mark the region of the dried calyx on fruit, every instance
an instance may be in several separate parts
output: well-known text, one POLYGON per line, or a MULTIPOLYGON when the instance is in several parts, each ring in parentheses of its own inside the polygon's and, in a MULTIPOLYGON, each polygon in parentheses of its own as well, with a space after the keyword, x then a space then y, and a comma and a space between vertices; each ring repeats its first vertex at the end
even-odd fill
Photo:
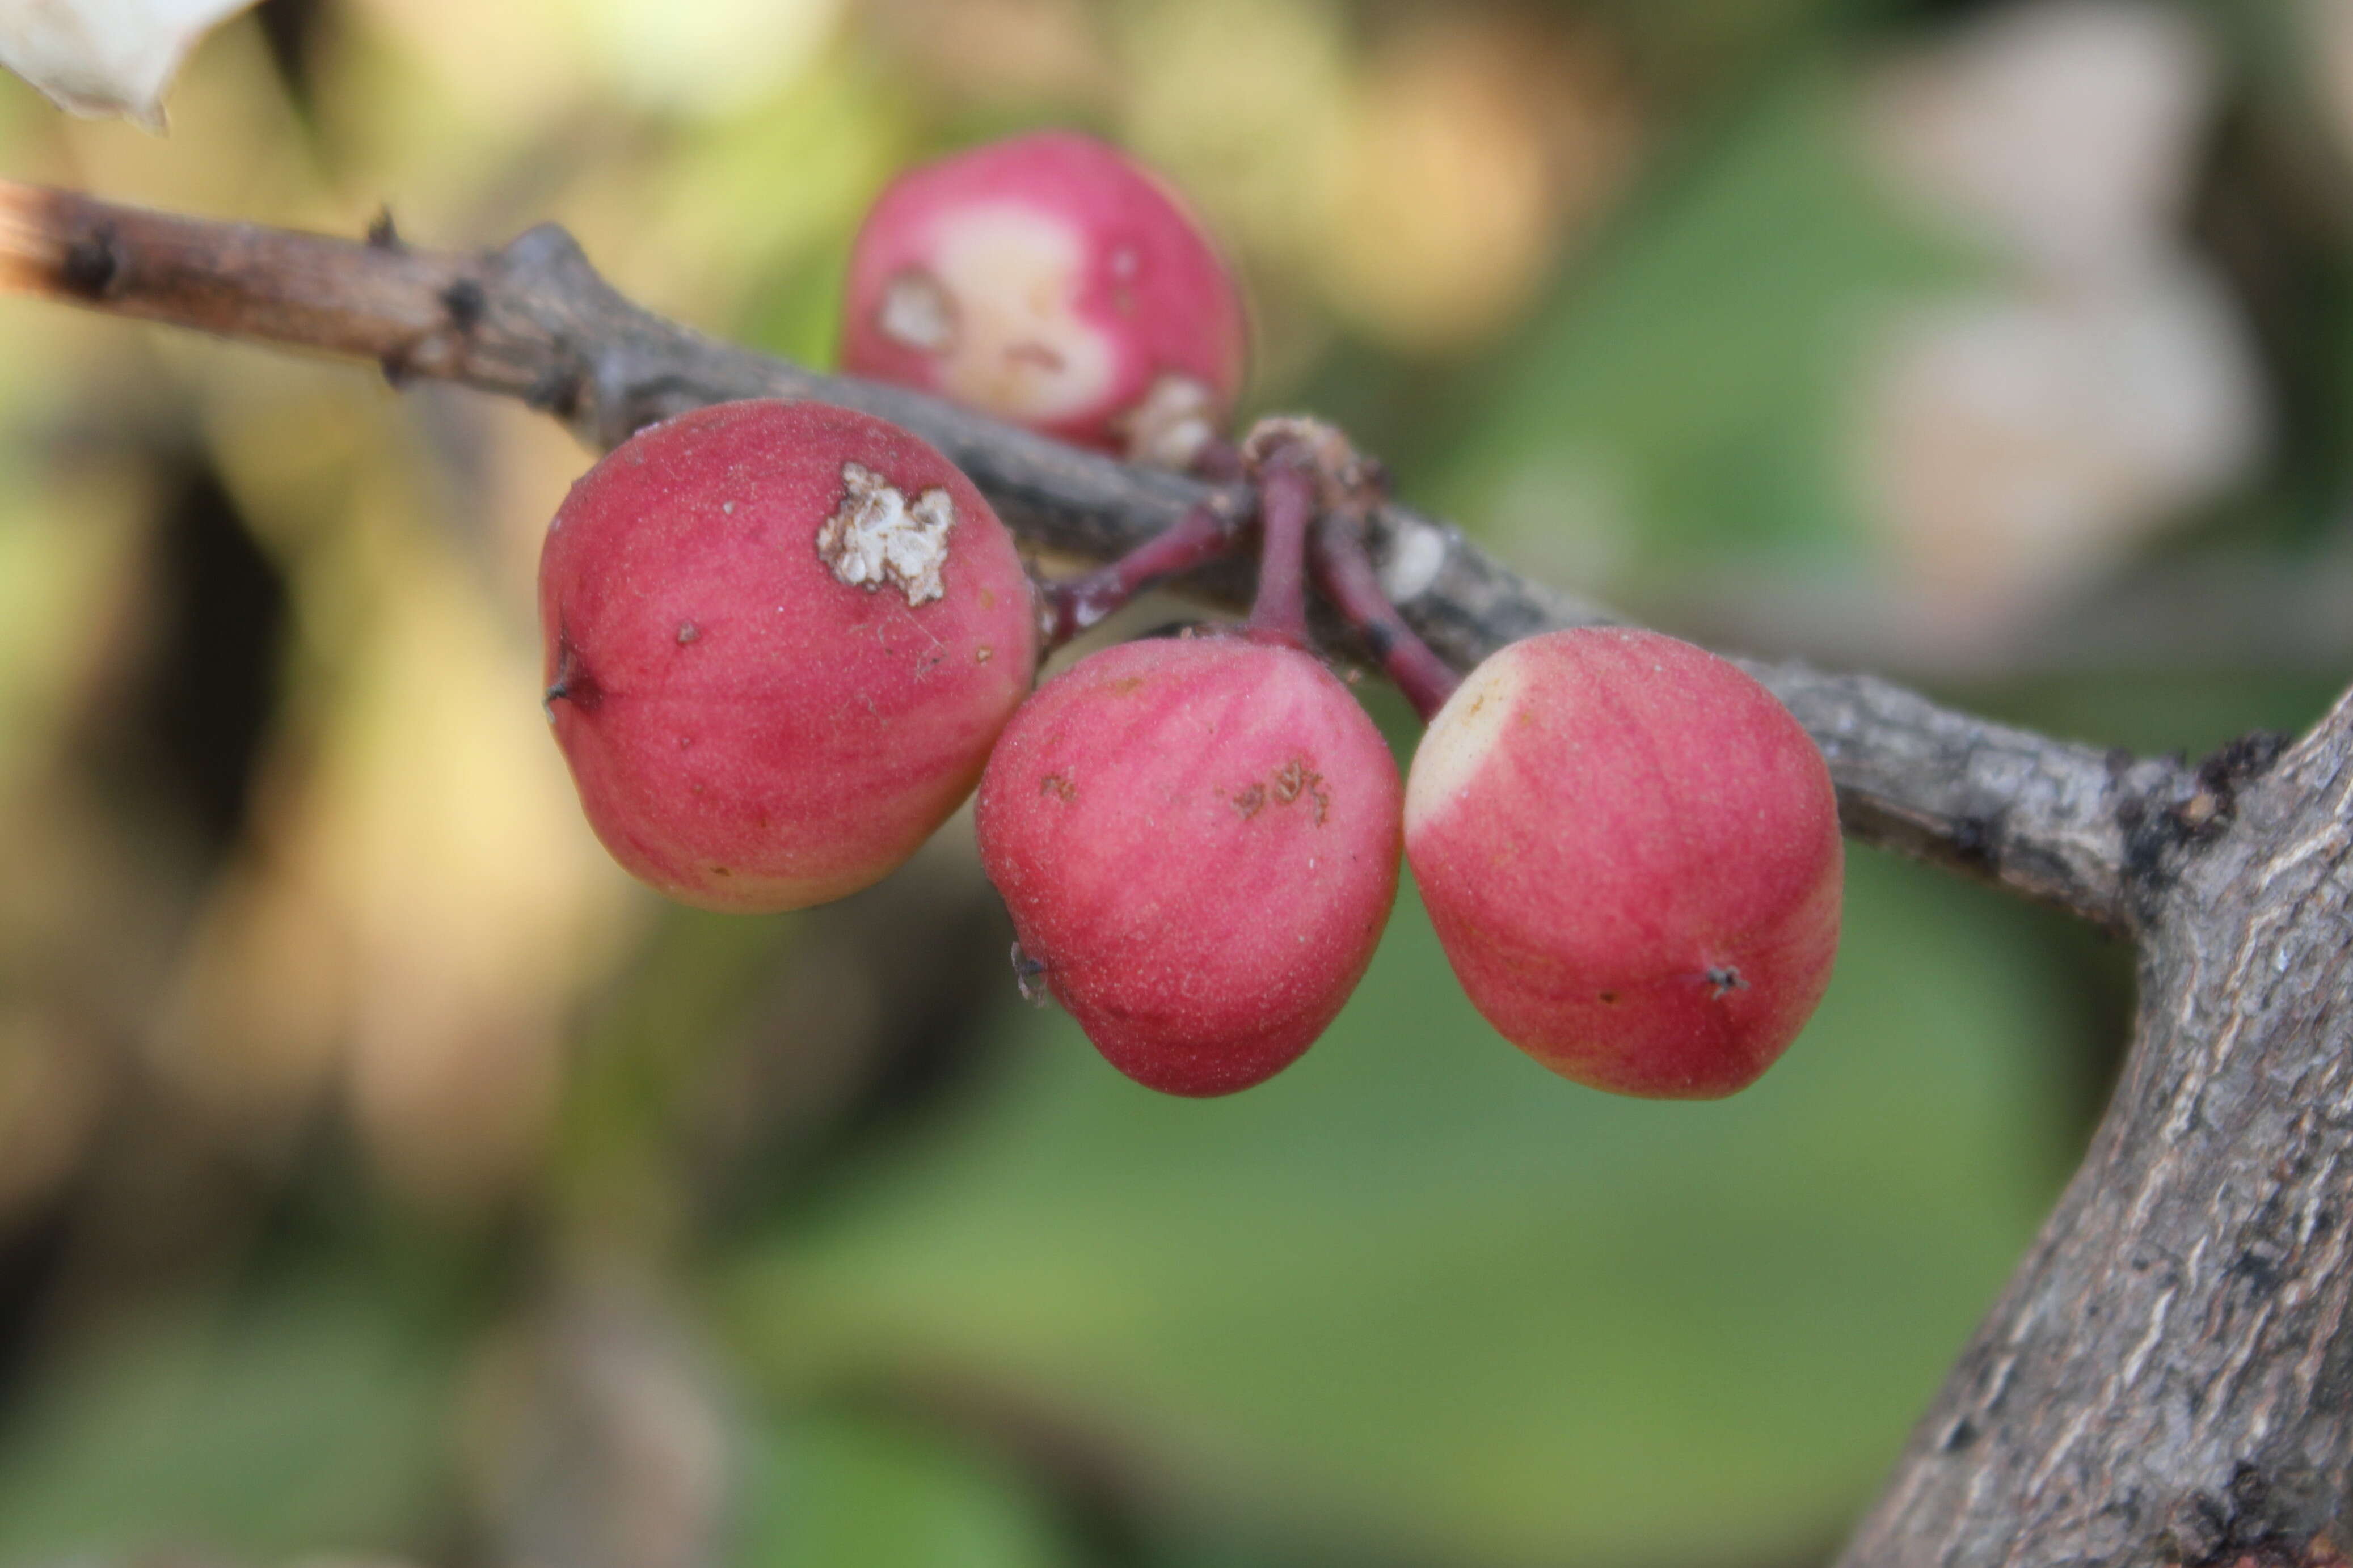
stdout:
POLYGON ((920 388, 1056 437, 1171 467, 1183 467, 1222 429, 1242 378, 1245 332, 1239 294, 1228 268, 1166 186, 1117 152, 1077 133, 1047 131, 992 143, 908 172, 885 190, 865 219, 852 248, 841 363, 849 373, 920 388))
POLYGON ((969 793, 999 731, 1030 687, 1039 645, 1031 590, 1010 537, 972 484, 936 450, 899 427, 860 413, 813 404, 754 401, 707 407, 638 433, 576 482, 550 527, 541 561, 540 596, 549 716, 596 833, 631 873, 681 900, 719 910, 802 908, 875 882, 908 857, 969 793))
POLYGON ((1446 952, 1474 1005, 1501 1033, 1555 1071, 1598 1088, 1657 1098, 1713 1098, 1736 1091, 1763 1073, 1798 1034, 1828 986, 1841 921, 1842 852, 1831 780, 1812 740, 1771 694, 1729 661, 1652 631, 1591 627, 1533 637, 1498 651, 1464 680, 1432 721, 1412 765, 1405 805, 1407 856, 1446 952))
POLYGON ((1345 686, 1303 648, 1302 557, 1307 523, 1319 501, 1315 475, 1279 456, 1261 466, 1262 561, 1259 603, 1245 631, 1124 644, 1092 655, 1042 689, 1008 725, 981 782, 977 821, 983 862, 1011 911, 1026 977, 1058 998, 1112 1064, 1137 1081, 1171 1093, 1202 1097, 1230 1092, 1268 1079, 1303 1053, 1336 1015, 1369 962, 1393 901, 1399 858, 1400 782, 1385 742, 1345 686))

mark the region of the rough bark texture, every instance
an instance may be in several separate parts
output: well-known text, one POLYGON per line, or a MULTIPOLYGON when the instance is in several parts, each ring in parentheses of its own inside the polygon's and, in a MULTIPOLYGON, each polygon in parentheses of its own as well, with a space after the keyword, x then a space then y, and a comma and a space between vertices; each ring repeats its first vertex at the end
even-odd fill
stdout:
MULTIPOLYGON (((1948 1382, 1847 1552, 1849 1564, 2335 1563, 2353 1498, 2352 1232, 2353 1063, 2345 1048, 2353 1006, 2353 703, 2292 751, 2253 739, 2194 768, 2066 744, 1951 711, 1881 679, 1751 662, 1825 751, 1851 834, 1956 867, 2140 940, 2142 997, 2138 1036, 2114 1105, 2057 1211, 1948 1382)), ((1198 503, 1238 518, 1250 495, 1080 453, 903 390, 821 375, 715 343, 638 310, 607 288, 562 232, 543 228, 479 259, 410 252, 385 229, 364 244, 170 217, 0 182, 0 285, 119 313, 375 358, 390 377, 435 376, 529 400, 601 446, 649 421, 711 401, 750 395, 815 396, 863 408, 916 429, 964 467, 1029 541, 1095 560, 1124 552, 1198 503)), ((1609 618, 1596 607, 1518 578, 1442 523, 1392 507, 1370 529, 1373 557, 1405 617, 1459 667, 1530 631, 1609 618)), ((1213 574, 1201 585, 1231 601, 1242 584, 1213 574)))
POLYGON ((2265 773, 2262 752, 2247 753, 2219 814, 2146 868, 2137 1032, 2126 1071, 2090 1152, 2029 1256, 1913 1437, 1894 1483, 1857 1532, 1843 1561, 1862 1564, 2335 1563, 2353 1489, 2353 698, 2265 773))

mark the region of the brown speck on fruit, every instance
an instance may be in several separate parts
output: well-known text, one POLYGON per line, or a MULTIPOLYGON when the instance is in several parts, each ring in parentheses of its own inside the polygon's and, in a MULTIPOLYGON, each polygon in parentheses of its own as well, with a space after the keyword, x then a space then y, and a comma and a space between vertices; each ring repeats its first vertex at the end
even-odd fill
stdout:
POLYGON ((1736 968, 1726 965, 1711 966, 1704 973, 1714 997, 1719 998, 1732 991, 1746 988, 1747 984, 1736 968))
POLYGON ((701 635, 699 627, 692 621, 684 621, 680 624, 676 633, 676 642, 682 646, 691 644, 698 640, 701 635))
POLYGON ((1143 677, 1130 676, 1120 679, 1112 683, 1112 689, 1115 694, 1124 696, 1130 695, 1143 688, 1146 684, 1143 677))
POLYGON ((714 877, 721 878, 727 878, 732 876, 732 868, 723 865, 714 865, 710 868, 710 874, 714 877))
POLYGON ((993 647, 984 645, 976 649, 974 658, 976 664, 985 664, 990 661, 993 657, 993 647))
POLYGON ((1266 785, 1254 782, 1229 798, 1243 820, 1249 820, 1265 806, 1267 796, 1266 785))
POLYGON ((1033 364, 1049 372, 1059 372, 1065 368, 1066 361, 1063 355, 1050 345, 1035 340, 1027 340, 1008 346, 1004 352, 1004 358, 1012 363, 1033 364))
POLYGON ((1309 768, 1303 759, 1294 758, 1277 772, 1273 778, 1273 796, 1277 804, 1287 805, 1300 798, 1303 794, 1312 796, 1315 804, 1315 821, 1320 826, 1326 821, 1330 801, 1329 795, 1320 773, 1309 768))
POLYGON ((1065 775, 1056 773, 1044 776, 1040 784, 1040 795, 1053 795, 1066 803, 1075 800, 1077 790, 1075 784, 1065 775))
POLYGON ((1598 1001, 1605 1005, 1616 1005, 1620 999, 1619 992, 1613 991, 1604 991, 1599 994, 1598 1001))

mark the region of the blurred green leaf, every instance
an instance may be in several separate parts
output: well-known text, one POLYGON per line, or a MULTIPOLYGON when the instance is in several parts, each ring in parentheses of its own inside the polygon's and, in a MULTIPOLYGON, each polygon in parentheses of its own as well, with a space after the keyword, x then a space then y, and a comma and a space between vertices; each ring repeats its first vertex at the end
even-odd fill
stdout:
POLYGON ((125 1553, 160 1545, 261 1559, 295 1552, 394 1551, 418 1543, 446 1490, 443 1449, 451 1366, 398 1319, 404 1302, 356 1292, 296 1294, 229 1322, 199 1312, 100 1339, 34 1390, 0 1444, 0 1563, 26 1563, 74 1554, 125 1553))
POLYGON ((835 1415, 809 1415, 755 1435, 744 1463, 735 1544, 729 1560, 737 1568, 1049 1568, 1074 1560, 1045 1511, 1015 1478, 934 1439, 884 1423, 835 1415))
POLYGON ((1017 1385, 1113 1433, 1153 1435, 1134 1462, 1171 1467, 1195 1500, 1271 1523, 1489 1559, 1731 1554, 1753 1561, 1816 1545, 1861 1499, 2025 1243, 2060 1172, 2047 1079, 2061 1042, 2053 974, 1984 894, 1867 854, 1851 867, 1849 931, 1832 993, 1807 1037, 1757 1089, 1719 1106, 1617 1100, 1558 1081, 1489 1033, 1461 996, 1415 900, 1403 900, 1374 971, 1324 1042, 1272 1084, 1225 1101, 1170 1101, 1119 1079, 1058 1014, 1018 1016, 1018 1068, 958 1128, 871 1174, 741 1272, 731 1305, 745 1352, 786 1386, 941 1366, 1017 1385))
POLYGON ((1637 569, 1665 569, 1704 552, 1772 553, 1833 564, 1852 555, 1862 536, 1844 473, 1852 363, 1880 310, 1912 290, 1968 274, 1966 262, 1894 211, 1862 160, 1865 132, 1848 78, 1817 65, 1805 67, 1713 137, 1678 177, 1655 184, 1614 243, 1527 327, 1521 343, 1462 410, 1452 461, 1436 475, 1436 501, 1539 567, 1599 559, 1637 569), (1582 541, 1548 536, 1578 529, 1605 537, 1582 541))

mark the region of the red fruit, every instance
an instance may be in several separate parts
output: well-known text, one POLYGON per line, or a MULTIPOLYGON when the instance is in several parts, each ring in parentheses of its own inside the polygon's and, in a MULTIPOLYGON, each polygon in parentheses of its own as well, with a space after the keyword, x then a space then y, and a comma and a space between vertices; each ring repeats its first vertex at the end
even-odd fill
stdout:
POLYGON ((1298 1058, 1336 1015, 1372 956, 1393 900, 1399 858, 1400 781, 1383 740, 1344 686, 1309 655, 1234 636, 1126 643, 1092 655, 1039 691, 1008 725, 981 782, 977 822, 982 859, 1011 913, 1025 959, 1114 1067, 1146 1086, 1187 1097, 1224 1094, 1261 1081, 1298 1058))
POLYGON ((1720 1098, 1753 1082, 1799 1033, 1829 984, 1841 915, 1842 854, 1832 787, 1820 751, 1772 694, 1729 662, 1651 631, 1589 628, 1530 637, 1498 651, 1470 676, 1432 721, 1411 768, 1405 807, 1407 855, 1448 956, 1472 1001, 1501 1033, 1556 1072, 1596 1088, 1656 1098, 1720 1098))
POLYGON ((907 172, 883 192, 856 238, 848 283, 842 366, 849 373, 923 389, 1064 439, 1180 465, 1222 426, 1240 383, 1244 358, 1243 316, 1232 277, 1196 224, 1160 182, 1110 147, 1069 132, 1044 132, 993 143, 907 172))
POLYGON ((751 401, 704 408, 637 434, 577 480, 550 527, 541 561, 540 598, 550 717, 596 835, 630 872, 682 901, 731 911, 800 908, 875 882, 912 853, 969 793, 999 729, 1029 690, 1038 649, 1031 591, 1010 537, 970 482, 931 446, 881 419, 823 405, 751 401))

